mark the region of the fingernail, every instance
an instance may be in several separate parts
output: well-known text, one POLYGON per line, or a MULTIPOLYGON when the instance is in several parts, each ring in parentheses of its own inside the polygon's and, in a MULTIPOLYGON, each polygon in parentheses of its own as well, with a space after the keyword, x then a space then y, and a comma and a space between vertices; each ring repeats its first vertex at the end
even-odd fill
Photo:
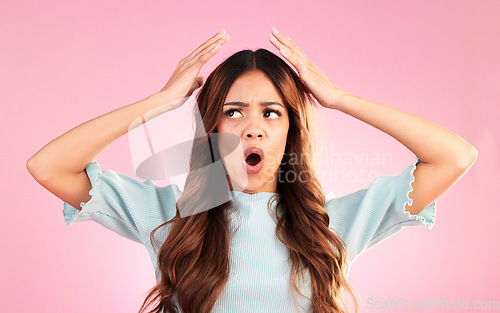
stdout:
POLYGON ((279 33, 279 31, 273 27, 272 26, 272 30, 276 33, 279 33))
POLYGON ((227 34, 225 36, 221 37, 221 39, 225 39, 229 37, 227 34))
POLYGON ((221 33, 225 32, 224 31, 224 29, 222 29, 218 32, 221 33))
POLYGON ((277 39, 272 35, 271 34, 270 38, 272 41, 276 41, 277 39))
POLYGON ((213 49, 214 50, 218 50, 221 46, 220 45, 216 45, 213 49))
POLYGON ((280 51, 283 55, 287 55, 286 51, 282 49, 280 49, 280 51))

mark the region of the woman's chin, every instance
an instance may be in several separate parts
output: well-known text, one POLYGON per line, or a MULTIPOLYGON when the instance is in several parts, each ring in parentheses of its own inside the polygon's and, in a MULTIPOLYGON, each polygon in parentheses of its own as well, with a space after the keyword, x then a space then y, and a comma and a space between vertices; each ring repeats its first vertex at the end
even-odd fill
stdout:
POLYGON ((239 191, 258 190, 259 188, 262 184, 258 178, 257 180, 254 176, 256 175, 232 175, 234 176, 229 176, 232 188, 230 188, 234 191, 239 191))
POLYGON ((247 193, 254 193, 258 192, 271 190, 268 182, 257 174, 251 175, 251 174, 246 177, 248 179, 242 179, 239 177, 236 179, 231 179, 232 191, 243 191, 247 193))

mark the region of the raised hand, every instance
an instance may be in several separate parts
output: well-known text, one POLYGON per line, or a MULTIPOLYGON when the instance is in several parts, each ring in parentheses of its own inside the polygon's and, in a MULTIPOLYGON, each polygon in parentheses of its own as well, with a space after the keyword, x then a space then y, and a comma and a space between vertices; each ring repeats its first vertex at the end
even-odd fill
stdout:
POLYGON ((198 76, 202 66, 213 56, 219 51, 221 47, 229 38, 224 29, 223 29, 218 33, 216 34, 201 45, 185 58, 181 59, 166 85, 157 93, 164 98, 166 102, 181 100, 175 107, 182 105, 192 93, 203 85, 206 77, 198 76))
POLYGON ((273 28, 272 30, 272 34, 269 38, 270 42, 278 49, 280 50, 281 55, 293 65, 297 71, 301 79, 318 102, 323 106, 329 108, 336 108, 337 104, 339 104, 343 96, 346 92, 331 82, 306 55, 292 40, 291 38, 287 37, 273 28))

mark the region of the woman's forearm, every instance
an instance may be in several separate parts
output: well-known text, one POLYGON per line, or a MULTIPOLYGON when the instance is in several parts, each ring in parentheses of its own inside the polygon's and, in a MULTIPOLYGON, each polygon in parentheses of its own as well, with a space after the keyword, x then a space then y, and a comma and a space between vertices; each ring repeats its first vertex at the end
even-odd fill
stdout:
POLYGON ((346 92, 339 103, 334 108, 352 116, 390 135, 414 153, 423 163, 432 164, 444 164, 448 166, 463 168, 467 168, 474 163, 477 153, 475 148, 457 135, 429 121, 414 115, 389 106, 368 100, 348 92, 346 92))
POLYGON ((125 134, 130 130, 136 127, 162 113, 171 110, 177 106, 163 95, 155 94, 135 103, 120 108, 95 118, 77 126, 48 143, 29 159, 27 163, 27 168, 38 181, 60 176, 62 174, 74 174, 82 172, 89 163, 104 149, 114 141, 125 134))

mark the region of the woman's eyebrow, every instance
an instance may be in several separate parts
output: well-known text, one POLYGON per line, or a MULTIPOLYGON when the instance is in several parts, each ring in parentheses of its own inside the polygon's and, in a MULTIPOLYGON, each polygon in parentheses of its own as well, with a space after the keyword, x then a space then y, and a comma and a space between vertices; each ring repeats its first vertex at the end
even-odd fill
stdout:
MULTIPOLYGON (((223 106, 227 105, 231 105, 244 107, 248 107, 249 105, 248 103, 240 102, 228 102, 223 105, 223 106)), ((278 102, 267 101, 265 102, 261 102, 261 105, 264 106, 278 105, 283 107, 283 105, 282 104, 278 102)))

